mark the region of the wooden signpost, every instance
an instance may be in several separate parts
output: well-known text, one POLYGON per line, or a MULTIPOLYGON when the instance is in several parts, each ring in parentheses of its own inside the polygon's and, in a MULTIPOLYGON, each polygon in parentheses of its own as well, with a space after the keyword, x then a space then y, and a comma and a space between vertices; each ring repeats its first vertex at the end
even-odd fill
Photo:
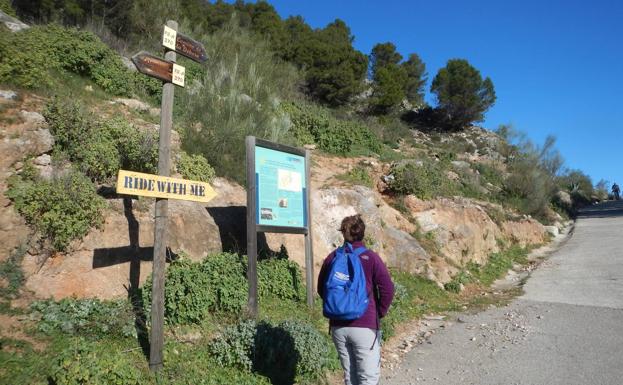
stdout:
MULTIPOLYGON (((164 82, 162 95, 159 140, 158 175, 162 177, 168 177, 170 173, 170 148, 173 110, 174 84, 184 88, 185 68, 176 64, 176 52, 201 63, 207 59, 203 45, 177 32, 178 24, 174 21, 167 21, 164 30, 162 44, 165 48, 165 58, 161 59, 145 52, 141 52, 131 58, 141 73, 160 79, 164 82)), ((168 199, 171 195, 151 195, 160 197, 156 199, 155 216, 152 298, 149 365, 151 371, 159 371, 163 366, 164 322, 164 300, 165 268, 167 237, 168 199)), ((148 174, 136 175, 119 175, 125 187, 134 190, 131 194, 138 195, 136 191, 144 193, 149 192, 158 192, 158 180, 150 177, 155 177, 148 174), (132 179, 132 186, 128 185, 132 179)), ((171 194, 171 188, 175 190, 173 197, 177 198, 181 196, 180 189, 183 184, 171 178, 164 178, 159 181, 168 184, 164 189, 167 194, 171 194)), ((187 186, 183 188, 184 195, 196 197, 201 194, 201 188, 187 186)))
POLYGON ((149 76, 154 77, 163 81, 175 84, 184 88, 185 68, 173 62, 161 59, 144 51, 142 51, 132 57, 132 61, 137 66, 138 71, 149 76))
POLYGON ((206 62, 207 58, 205 48, 203 44, 170 28, 165 25, 163 37, 163 46, 169 49, 174 50, 178 53, 190 59, 200 63, 206 62))

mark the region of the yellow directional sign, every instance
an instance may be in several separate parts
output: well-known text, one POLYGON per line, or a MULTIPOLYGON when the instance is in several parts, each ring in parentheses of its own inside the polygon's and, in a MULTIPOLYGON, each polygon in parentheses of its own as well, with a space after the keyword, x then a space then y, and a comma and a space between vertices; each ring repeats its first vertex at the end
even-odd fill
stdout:
POLYGON ((211 186, 205 182, 187 180, 130 171, 120 170, 118 174, 117 187, 117 193, 122 194, 143 196, 159 198, 165 198, 203 202, 207 202, 214 198, 217 194, 211 186))

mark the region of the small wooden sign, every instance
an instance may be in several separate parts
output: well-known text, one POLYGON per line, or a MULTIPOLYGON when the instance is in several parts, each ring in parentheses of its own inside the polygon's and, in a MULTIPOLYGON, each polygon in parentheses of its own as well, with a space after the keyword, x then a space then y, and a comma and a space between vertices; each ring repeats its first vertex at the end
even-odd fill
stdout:
POLYGON ((146 52, 142 51, 132 57, 132 61, 136 66, 139 72, 157 78, 166 82, 173 83, 184 88, 185 68, 172 62, 165 60, 159 58, 146 52))
POLYGON ((118 194, 122 194, 144 196, 158 198, 164 198, 202 202, 207 202, 214 198, 217 194, 211 186, 205 182, 187 180, 123 170, 119 170, 116 190, 118 194))
POLYGON ((188 58, 197 62, 202 63, 207 60, 207 55, 203 44, 191 38, 176 31, 169 27, 165 26, 164 28, 162 45, 167 48, 176 52, 188 58))

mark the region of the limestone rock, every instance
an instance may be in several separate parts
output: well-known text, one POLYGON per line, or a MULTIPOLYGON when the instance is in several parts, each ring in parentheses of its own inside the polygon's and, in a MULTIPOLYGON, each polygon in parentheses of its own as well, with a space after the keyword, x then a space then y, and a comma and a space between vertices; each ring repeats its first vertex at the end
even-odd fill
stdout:
POLYGON ((16 100, 18 96, 16 92, 15 91, 7 90, 0 90, 0 98, 7 100, 16 100))
POLYGON ((502 224, 502 230, 507 239, 509 239, 517 243, 522 247, 529 245, 542 244, 545 240, 547 231, 543 225, 537 221, 531 218, 525 218, 518 221, 507 221, 502 224))
POLYGON ((34 164, 40 166, 47 166, 51 164, 51 156, 48 154, 44 154, 35 158, 33 161, 34 164))
POLYGON ((11 32, 16 32, 20 31, 24 29, 30 28, 28 25, 13 17, 12 17, 1 11, 0 12, 0 22, 4 24, 11 32))
POLYGON ((122 56, 121 55, 121 59, 125 67, 129 70, 135 72, 137 71, 137 69, 135 65, 132 61, 132 60, 126 57, 122 56))
POLYGON ((46 122, 45 119, 40 113, 31 111, 22 110, 20 113, 21 118, 25 121, 25 123, 30 125, 34 127, 41 127, 45 126, 46 122))
POLYGON ((559 235, 559 229, 557 226, 553 225, 554 226, 546 226, 544 227, 547 232, 552 236, 555 237, 559 235))
POLYGON ((136 111, 146 112, 150 110, 150 106, 146 103, 136 99, 120 98, 115 98, 112 103, 119 104, 121 104, 131 109, 138 110, 136 111))
POLYGON ((433 207, 425 211, 412 212, 423 232, 434 232, 434 239, 441 253, 449 260, 456 264, 461 265, 469 261, 483 263, 490 254, 498 251, 497 238, 501 237, 501 233, 497 226, 481 207, 465 199, 450 199, 443 198, 432 201, 433 207))

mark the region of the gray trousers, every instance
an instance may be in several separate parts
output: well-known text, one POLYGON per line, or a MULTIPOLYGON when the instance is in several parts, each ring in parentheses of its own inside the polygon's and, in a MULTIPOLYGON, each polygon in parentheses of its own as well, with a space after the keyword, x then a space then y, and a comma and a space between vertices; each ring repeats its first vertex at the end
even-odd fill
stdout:
POLYGON ((345 385, 378 385, 380 378, 380 338, 377 338, 378 331, 369 328, 349 327, 331 327, 332 338, 338 353, 344 372, 344 381, 345 385))

